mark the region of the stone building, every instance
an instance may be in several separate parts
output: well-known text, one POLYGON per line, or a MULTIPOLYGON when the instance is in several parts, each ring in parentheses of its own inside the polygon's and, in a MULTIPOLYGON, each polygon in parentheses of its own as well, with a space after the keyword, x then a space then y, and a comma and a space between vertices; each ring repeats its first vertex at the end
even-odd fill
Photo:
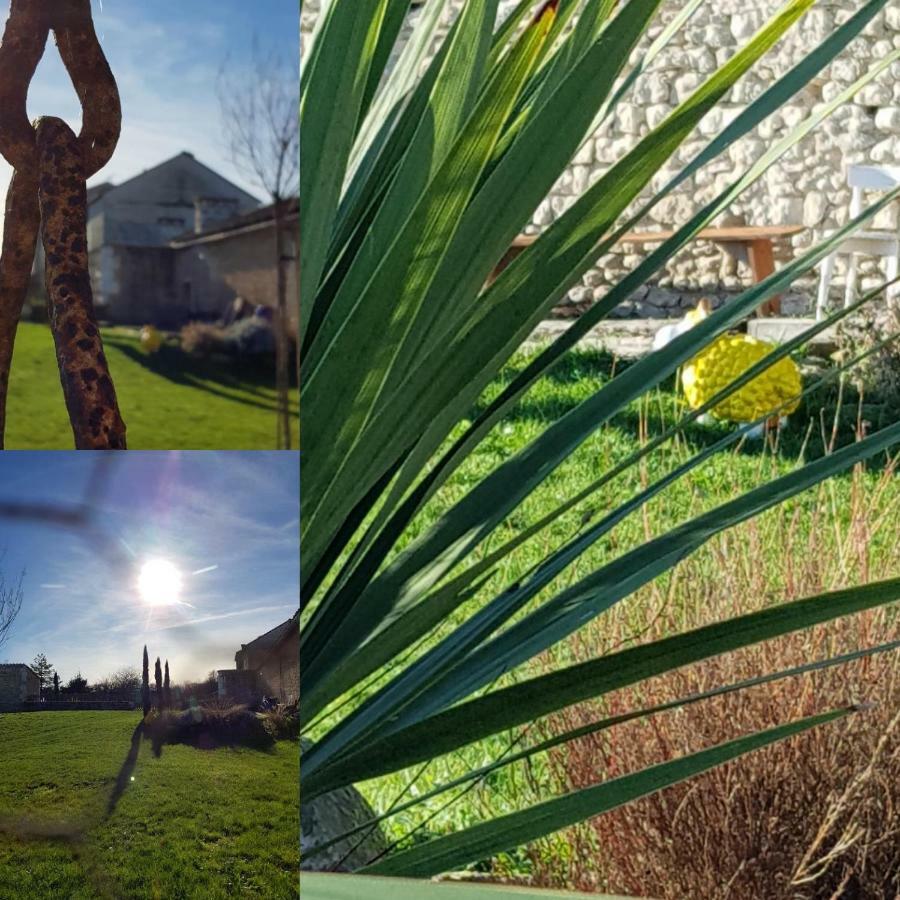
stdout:
POLYGON ((296 703, 299 698, 299 610, 295 615, 247 644, 242 644, 240 649, 235 655, 235 669, 217 671, 219 697, 226 697, 243 702, 254 702, 264 697, 276 697, 280 703, 296 703))
POLYGON ((0 664, 0 706, 7 705, 15 705, 40 700, 40 677, 26 664, 0 664))
MULTIPOLYGON (((850 197, 845 170, 850 163, 900 163, 900 63, 896 62, 801 140, 738 199, 716 225, 803 225, 805 230, 776 248, 776 261, 790 258, 848 220, 850 197)), ((723 0, 703 4, 623 97, 608 120, 590 136, 534 214, 526 232, 538 233, 560 216, 585 189, 641 139, 721 65, 783 6, 782 0, 723 0)), ((641 220, 640 229, 664 229, 683 224, 823 101, 828 102, 900 44, 900 5, 888 4, 850 46, 800 92, 740 141, 685 182, 641 220)), ((825 0, 816 4, 754 68, 707 115, 655 177, 650 188, 659 189, 762 92, 812 51, 861 6, 854 0, 825 0)), ((672 259, 656 280, 640 289, 615 314, 641 316, 680 315, 682 308, 694 305, 698 296, 738 290, 750 283, 750 273, 713 244, 695 241, 672 259)), ((646 255, 646 247, 622 245, 600 259, 568 297, 575 303, 599 299, 646 255)), ((684 5, 666 1, 631 61, 640 61, 648 46, 684 5)), ((785 313, 809 310, 816 280, 813 272, 796 284, 800 291, 784 299, 785 313)), ((861 289, 875 287, 882 276, 876 259, 861 260, 861 289)), ((304 2, 303 35, 306 47, 318 15, 320 0, 304 2)), ((898 205, 886 210, 874 227, 895 229, 898 223, 898 205)), ((448 26, 461 1, 450 0, 444 24, 448 26)), ((504 16, 516 5, 514 0, 500 0, 500 16, 504 16)), ((843 290, 841 260, 833 290, 843 290)), ((411 11, 410 24, 422 14, 420 9, 411 11)))
POLYGON ((88 215, 88 240, 90 267, 96 307, 101 318, 117 322, 166 324, 187 318, 207 316, 222 311, 206 295, 194 292, 176 279, 175 256, 169 245, 172 238, 189 230, 204 231, 216 223, 259 207, 257 199, 198 161, 190 153, 184 152, 118 185, 97 185, 90 190, 88 215))
MULTIPOLYGON (((175 278, 183 295, 194 298, 203 297, 207 306, 219 312, 238 295, 252 306, 274 306, 277 296, 276 251, 274 208, 271 204, 176 237, 169 245, 175 252, 175 278)), ((298 320, 298 235, 299 201, 295 197, 285 203, 283 209, 283 233, 289 318, 295 325, 298 320)))
MULTIPOLYGON (((88 238, 89 262, 95 305, 100 320, 129 324, 179 325, 191 319, 217 318, 223 311, 220 293, 197 290, 191 282, 178 278, 177 253, 171 246, 172 239, 187 232, 207 232, 217 224, 259 208, 260 201, 194 158, 189 152, 183 152, 117 185, 102 183, 88 189, 88 238)), ((35 281, 43 283, 43 253, 39 242, 35 265, 35 281)))

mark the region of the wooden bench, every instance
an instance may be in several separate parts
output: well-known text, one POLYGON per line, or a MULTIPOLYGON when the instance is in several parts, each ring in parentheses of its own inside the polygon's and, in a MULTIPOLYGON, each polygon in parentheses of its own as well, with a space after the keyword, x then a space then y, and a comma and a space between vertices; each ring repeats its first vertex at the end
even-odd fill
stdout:
MULTIPOLYGON (((769 227, 741 226, 702 229, 694 238, 714 242, 739 261, 749 265, 755 283, 762 281, 774 272, 774 241, 788 238, 801 232, 804 226, 786 225, 769 227)), ((668 230, 626 232, 618 243, 643 244, 660 243, 672 237, 676 231, 668 230)), ((526 248, 537 240, 538 235, 519 235, 492 273, 491 281, 514 259, 526 248)), ((778 315, 780 311, 780 296, 773 296, 758 308, 758 316, 778 315)))

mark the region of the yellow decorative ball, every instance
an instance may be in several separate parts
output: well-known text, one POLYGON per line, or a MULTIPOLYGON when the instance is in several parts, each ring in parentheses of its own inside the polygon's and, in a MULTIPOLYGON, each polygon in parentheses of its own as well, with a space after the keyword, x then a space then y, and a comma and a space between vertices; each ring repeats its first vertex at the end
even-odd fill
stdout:
MULTIPOLYGON (((687 401, 692 409, 698 408, 773 350, 774 345, 745 334, 727 334, 721 336, 687 363, 683 368, 681 379, 687 401)), ((769 413, 786 416, 797 408, 802 385, 799 367, 788 357, 784 357, 710 410, 716 417, 736 422, 754 421, 769 413), (791 402, 779 409, 787 401, 791 402)))
POLYGON ((146 352, 153 353, 157 352, 163 343, 163 336, 153 325, 145 325, 140 332, 140 342, 141 346, 146 352))

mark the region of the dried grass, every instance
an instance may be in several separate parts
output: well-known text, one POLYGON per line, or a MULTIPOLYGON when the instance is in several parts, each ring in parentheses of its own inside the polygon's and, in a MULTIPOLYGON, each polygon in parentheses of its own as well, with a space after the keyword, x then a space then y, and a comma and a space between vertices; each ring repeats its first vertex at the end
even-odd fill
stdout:
POLYGON ((296 704, 287 705, 279 704, 273 708, 257 714, 267 732, 275 739, 282 739, 299 740, 300 734, 300 722, 298 709, 296 704))
MULTIPOLYGON (((533 883, 672 900, 761 900, 900 897, 900 654, 890 653, 690 706, 574 742, 551 753, 549 768, 557 789, 573 790, 763 728, 849 702, 874 704, 870 710, 767 749, 568 831, 568 854, 548 853, 546 843, 529 848, 533 883)), ((849 510, 836 510, 833 489, 825 484, 814 498, 812 527, 800 533, 796 511, 781 510, 720 536, 704 561, 687 560, 665 587, 657 587, 626 615, 611 616, 572 642, 579 659, 639 638, 642 642, 749 610, 851 584, 898 575, 897 554, 871 554, 872 542, 895 539, 899 520, 896 478, 891 467, 876 482, 854 472, 849 510), (774 536, 762 529, 773 529, 780 556, 766 558, 774 536)), ((581 705, 553 719, 549 730, 557 733, 597 718, 669 700, 761 674, 900 638, 899 610, 882 608, 681 670, 610 696, 603 705, 581 705)))

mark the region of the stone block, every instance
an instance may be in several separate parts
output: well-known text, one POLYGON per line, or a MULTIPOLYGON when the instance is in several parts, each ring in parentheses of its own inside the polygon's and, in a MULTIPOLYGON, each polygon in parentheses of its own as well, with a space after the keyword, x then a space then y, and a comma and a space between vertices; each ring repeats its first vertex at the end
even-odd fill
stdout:
POLYGON ((811 227, 820 224, 824 218, 827 210, 827 199, 823 193, 816 191, 810 191, 805 196, 803 202, 803 213, 802 220, 804 225, 811 227))
POLYGON ((887 107, 879 109, 875 116, 875 127, 879 130, 893 134, 900 134, 900 107, 887 107))
POLYGON ((578 165, 591 165, 595 162, 594 147, 594 142, 588 138, 573 158, 573 164, 578 165))
POLYGON ((630 105, 625 105, 617 108, 616 115, 616 119, 619 131, 625 134, 638 134, 640 130, 640 125, 644 122, 645 116, 645 112, 641 108, 630 105))
POLYGON ((856 60, 844 57, 837 59, 832 63, 830 73, 833 80, 847 86, 859 78, 862 73, 860 65, 856 60))
POLYGON ((743 43, 753 36, 762 23, 763 17, 760 11, 752 10, 751 11, 735 14, 730 17, 730 30, 732 35, 736 42, 743 43))

